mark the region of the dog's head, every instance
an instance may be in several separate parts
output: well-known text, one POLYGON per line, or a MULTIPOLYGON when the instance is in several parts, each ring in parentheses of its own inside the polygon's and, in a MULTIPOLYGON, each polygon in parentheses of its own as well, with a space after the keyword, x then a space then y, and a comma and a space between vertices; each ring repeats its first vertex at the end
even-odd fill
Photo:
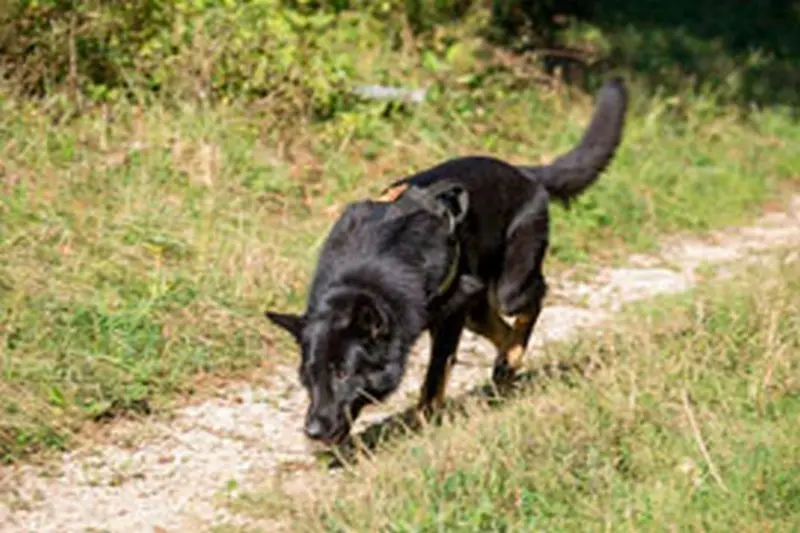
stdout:
MULTIPOLYGON (((304 432, 311 439, 331 444, 339 443, 348 436, 353 423, 366 405, 383 400, 398 388, 404 375, 408 353, 430 316, 423 313, 423 309, 408 292, 403 299, 398 292, 393 298, 381 299, 372 293, 342 288, 326 294, 325 299, 316 301, 313 310, 302 315, 269 311, 264 314, 273 323, 291 334, 301 350, 299 370, 300 381, 308 393, 310 401, 305 417, 304 432)), ((467 304, 484 286, 473 276, 461 276, 447 305, 439 308, 438 312, 447 314, 467 304)))
POLYGON ((321 306, 317 306, 311 314, 297 315, 269 311, 264 314, 273 323, 289 332, 300 347, 301 357, 299 372, 300 381, 308 392, 310 401, 305 418, 304 431, 309 438, 328 443, 337 443, 346 437, 363 407, 372 402, 382 400, 397 388, 403 376, 406 354, 412 337, 407 328, 397 324, 398 314, 365 293, 342 291, 330 295, 321 306))

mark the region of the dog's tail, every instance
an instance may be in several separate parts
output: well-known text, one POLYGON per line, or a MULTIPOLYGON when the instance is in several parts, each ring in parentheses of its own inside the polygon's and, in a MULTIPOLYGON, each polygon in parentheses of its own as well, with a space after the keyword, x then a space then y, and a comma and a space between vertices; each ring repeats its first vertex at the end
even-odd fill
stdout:
POLYGON ((570 201, 592 185, 611 161, 621 141, 629 97, 624 82, 621 78, 612 78, 605 83, 599 93, 595 110, 590 123, 579 144, 571 150, 548 165, 518 167, 524 174, 542 183, 550 195, 568 207, 570 201))

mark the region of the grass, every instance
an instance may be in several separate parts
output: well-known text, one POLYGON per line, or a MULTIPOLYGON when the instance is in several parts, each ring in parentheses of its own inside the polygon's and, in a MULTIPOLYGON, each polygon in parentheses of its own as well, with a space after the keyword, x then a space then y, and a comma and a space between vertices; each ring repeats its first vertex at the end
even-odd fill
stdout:
POLYGON ((795 531, 800 520, 800 451, 796 431, 800 416, 800 263, 796 252, 780 253, 778 266, 750 268, 732 280, 707 282, 690 294, 665 297, 628 307, 608 331, 550 348, 546 357, 565 363, 592 360, 583 373, 543 376, 532 390, 492 411, 475 403, 468 411, 471 415, 389 446, 373 462, 361 463, 330 484, 303 483, 317 488, 313 494, 289 492, 279 486, 240 498, 233 507, 246 515, 274 520, 286 518, 292 531, 623 531, 795 531))
MULTIPOLYGON (((182 395, 201 390, 207 379, 256 378, 271 365, 293 359, 293 347, 263 319, 262 311, 269 306, 300 308, 317 249, 343 203, 378 191, 392 179, 457 154, 491 153, 515 162, 535 162, 565 151, 579 139, 594 102, 577 93, 488 77, 477 87, 457 78, 441 83, 424 106, 388 111, 380 104, 360 104, 324 121, 277 124, 267 108, 242 102, 205 106, 148 101, 147 105, 121 104, 72 116, 60 115, 58 97, 39 103, 4 96, 0 102, 0 408, 0 460, 12 460, 37 448, 69 446, 69 437, 88 421, 163 408, 182 395)), ((550 271, 593 258, 599 262, 622 252, 650 250, 664 233, 699 231, 748 220, 787 183, 797 183, 799 129, 789 109, 778 107, 755 110, 744 118, 738 108, 717 106, 712 96, 686 92, 663 98, 638 93, 632 84, 634 100, 624 142, 615 162, 599 184, 568 213, 555 207, 550 271)), ((359 68, 380 73, 397 64, 408 73, 405 56, 387 51, 372 54, 359 68)), ((417 69, 408 78, 421 83, 432 75, 417 69)))

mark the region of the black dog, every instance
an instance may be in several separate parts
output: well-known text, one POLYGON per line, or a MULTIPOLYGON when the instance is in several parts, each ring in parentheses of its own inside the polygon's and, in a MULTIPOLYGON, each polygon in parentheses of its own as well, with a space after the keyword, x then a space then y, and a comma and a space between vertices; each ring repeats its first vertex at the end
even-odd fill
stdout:
POLYGON ((394 183, 380 201, 367 200, 350 204, 331 231, 323 247, 303 315, 266 312, 271 321, 291 333, 301 348, 299 378, 311 397, 304 428, 308 438, 336 444, 346 437, 364 405, 382 400, 398 388, 404 373, 410 348, 423 331, 429 330, 432 340, 431 356, 418 406, 424 415, 442 404, 445 387, 464 326, 490 340, 498 351, 492 377, 497 384, 507 383, 521 365, 525 348, 539 315, 547 287, 541 268, 548 246, 549 220, 548 205, 552 197, 565 205, 591 185, 610 162, 621 140, 627 106, 627 91, 621 79, 611 79, 602 87, 592 121, 578 146, 549 165, 519 167, 488 157, 459 157, 394 183), (511 327, 500 315, 515 318, 511 327))

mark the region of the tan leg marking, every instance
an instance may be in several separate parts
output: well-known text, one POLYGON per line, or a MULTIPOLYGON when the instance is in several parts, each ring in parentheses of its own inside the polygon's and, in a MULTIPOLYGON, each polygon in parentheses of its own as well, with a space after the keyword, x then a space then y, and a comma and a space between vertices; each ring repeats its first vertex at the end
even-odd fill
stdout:
POLYGON ((511 348, 507 350, 504 357, 508 367, 515 371, 519 370, 521 368, 525 352, 525 348, 520 344, 514 344, 511 348))
POLYGON ((487 338, 495 347, 499 352, 503 352, 508 345, 512 334, 512 329, 497 313, 491 313, 486 322, 475 322, 470 319, 467 320, 467 327, 476 333, 487 338))
POLYGON ((490 340, 498 351, 497 362, 505 361, 511 369, 518 370, 522 365, 527 343, 527 337, 530 331, 530 325, 533 321, 533 317, 522 315, 516 317, 512 328, 497 314, 492 313, 486 322, 479 323, 468 321, 468 327, 474 331, 490 340))
POLYGON ((511 331, 511 341, 505 351, 505 358, 509 367, 514 370, 519 370, 522 365, 527 345, 531 325, 533 321, 533 317, 526 315, 521 315, 515 318, 514 326, 511 331))

